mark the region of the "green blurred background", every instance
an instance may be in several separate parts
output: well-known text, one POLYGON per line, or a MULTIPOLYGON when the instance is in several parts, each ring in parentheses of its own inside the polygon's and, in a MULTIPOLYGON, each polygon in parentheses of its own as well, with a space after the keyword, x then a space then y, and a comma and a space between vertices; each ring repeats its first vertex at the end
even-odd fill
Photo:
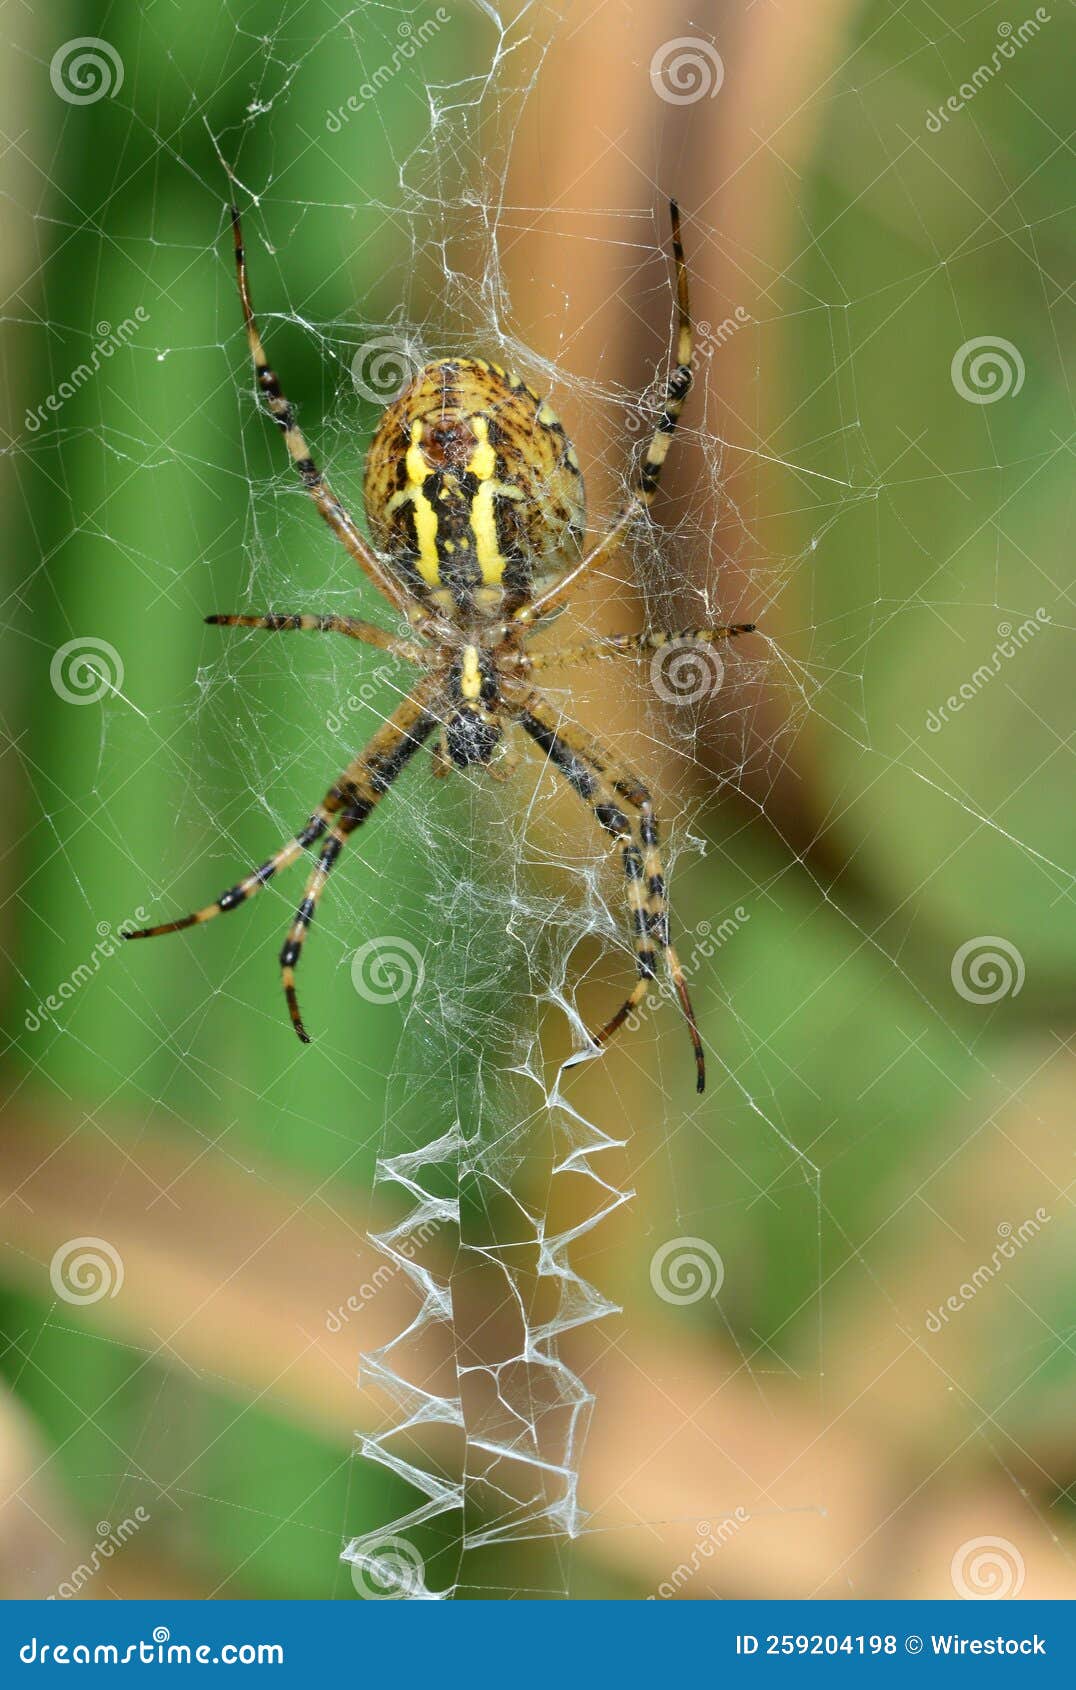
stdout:
MULTIPOLYGON (((298 823, 394 700, 391 680, 341 716, 342 692, 370 678, 374 655, 203 627, 209 610, 337 609, 385 616, 288 478, 274 430, 256 414, 229 257, 220 151, 235 167, 263 333, 316 451, 353 507, 376 407, 355 393, 348 366, 372 336, 400 338, 419 355, 532 346, 607 513, 628 444, 623 409, 665 348, 664 196, 684 200, 698 319, 718 325, 742 306, 751 324, 711 346, 656 520, 677 536, 650 604, 682 621, 752 617, 763 629, 685 745, 632 678, 587 673, 579 716, 627 740, 705 851, 684 850, 675 889, 680 931, 736 924, 693 978, 714 1084, 696 1106, 671 1007, 578 1080, 572 1101, 628 1147, 611 1178, 636 1199, 579 1244, 580 1269, 624 1309, 568 1345, 597 1402, 580 1491, 594 1528, 575 1541, 516 1544, 460 1593, 646 1596, 686 1564, 677 1595, 951 1595, 954 1559, 980 1537, 998 1543, 1015 1593, 1072 1596, 1072 802, 1071 14, 938 5, 826 4, 795 20, 731 2, 706 15, 725 73, 715 97, 663 98, 651 70, 665 43, 701 33, 676 7, 543 8, 497 30, 483 9, 278 4, 44 7, 8 12, 5 288, 5 1005, 3 1594, 48 1595, 121 1520, 150 1516, 83 1593, 354 1598, 340 1545, 403 1512, 404 1488, 351 1452, 372 1411, 355 1388, 357 1357, 411 1318, 406 1284, 372 1282, 375 1159, 444 1128, 537 1017, 524 967, 481 973, 507 892, 549 915, 583 892, 548 859, 598 866, 585 818, 545 797, 515 859, 537 773, 485 798, 433 785, 424 766, 338 874, 303 963, 308 1052, 287 1031, 274 962, 298 877, 231 922, 92 962, 103 933, 203 904, 298 823), (370 1005, 350 987, 350 957, 371 932, 404 935, 427 958, 429 987, 452 990, 452 938, 429 922, 453 870, 474 882, 467 1014, 496 1006, 509 1028, 411 1084, 424 1045, 406 1004, 370 1005), (670 1304, 654 1294, 648 1265, 665 1239, 708 1240, 725 1265, 720 1297, 670 1304), (54 1294, 48 1267, 66 1240, 108 1239, 125 1264, 118 1294, 80 1307, 54 1294), (81 105, 55 92, 49 63, 79 35, 107 40, 124 66, 119 89, 81 105), (99 703, 72 702, 49 677, 56 652, 89 635, 120 655, 123 679, 99 703), (958 392, 953 358, 978 336, 1003 341, 1024 368, 1018 390, 983 404, 958 392), (937 1333, 926 1320, 1040 1208, 1050 1216, 937 1333), (975 939, 1001 950, 1018 991, 954 985, 953 957, 975 939), (30 416, 125 318, 138 325, 98 375, 35 423, 30 416), (697 1523, 740 1508, 750 1521, 701 1559, 697 1523), (393 71, 344 123, 326 119, 396 55, 393 71), (929 716, 988 664, 940 730, 929 716), (927 118, 965 85, 965 103, 936 131, 927 118), (437 23, 411 58, 398 45, 437 23)), ((594 628, 640 625, 639 597, 600 583, 580 611, 594 628)), ((626 958, 591 935, 577 955, 614 991, 626 958)), ((549 1056, 569 1049, 562 1018, 540 1018, 549 1056)))

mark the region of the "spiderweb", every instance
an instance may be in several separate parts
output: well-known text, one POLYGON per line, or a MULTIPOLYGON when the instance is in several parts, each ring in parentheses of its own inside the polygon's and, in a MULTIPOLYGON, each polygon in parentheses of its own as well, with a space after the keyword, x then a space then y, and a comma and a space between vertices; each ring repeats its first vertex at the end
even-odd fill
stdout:
MULTIPOLYGON (((797 1369, 821 1385, 824 1192, 811 1142, 770 1077, 748 1007, 722 985, 724 952, 775 903, 790 868, 803 869, 821 906, 830 902, 824 816, 798 835, 787 806, 786 765, 803 736, 826 734, 840 771, 866 753, 1045 867, 1061 891, 1073 882, 1056 858, 987 815, 914 739, 892 744, 872 721, 863 654, 898 614, 882 571, 878 506, 899 530, 898 450, 885 462, 864 430, 853 376, 887 305, 885 284, 789 299, 774 276, 744 299, 750 254, 731 253, 725 292, 696 289, 696 384, 671 455, 667 489, 598 584, 558 622, 548 645, 614 631, 755 621, 761 632, 736 644, 542 674, 545 694, 656 786, 676 934, 707 1044, 712 1093, 695 1100, 686 1035, 664 986, 606 1055, 587 1061, 586 1033, 620 1001, 634 974, 619 866, 586 810, 532 757, 502 787, 480 771, 435 782, 421 756, 349 849, 320 906, 298 981, 326 1065, 353 1094, 354 1114, 339 1130, 377 1140, 370 1239, 414 1293, 411 1320, 361 1357, 359 1459, 391 1475, 398 1512, 346 1523, 345 1559, 361 1596, 570 1595, 575 1544, 639 1524, 586 1489, 586 1432, 603 1405, 587 1381, 595 1350, 640 1288, 601 1271, 625 1224, 647 1245, 641 1277, 659 1312, 706 1300, 763 1403, 767 1360, 721 1311, 722 1246, 764 1201, 799 1231, 799 1305, 820 1313, 797 1369), (787 324, 803 311, 819 317, 843 467, 823 440, 719 408, 717 372, 734 347, 761 395, 778 372, 787 324), (349 1043, 354 1014, 377 1016, 388 1004, 401 1018, 376 1122, 349 1043), (833 535, 851 525, 865 536, 862 600, 836 607, 820 569, 833 535), (770 856, 746 879, 735 835, 760 820, 769 825, 770 856), (698 1198, 672 1149, 687 1140, 721 1171, 698 1198), (670 1223, 627 1222, 656 1184, 666 1184, 670 1223), (714 856, 730 861, 729 894, 714 901, 714 856), (790 503, 807 541, 788 550, 790 503)), ((171 183, 196 183, 199 227, 216 203, 213 234, 149 238, 210 280, 215 316, 125 334, 121 357, 187 365, 199 425, 163 441, 102 410, 96 429, 110 467, 209 475, 224 438, 241 440, 242 474, 223 477, 227 507, 201 537, 202 579, 128 549, 136 569, 152 568, 170 607, 356 612, 358 581, 342 554, 312 583, 315 518, 262 420, 242 354, 224 234, 222 162, 234 173, 262 337, 331 484, 351 510, 360 509, 361 446, 382 404, 429 358, 482 353, 516 371, 554 403, 583 456, 592 532, 612 518, 660 408, 672 312, 663 188, 644 159, 632 198, 577 211, 520 198, 515 137, 540 93, 549 53, 576 25, 569 9, 475 4, 300 9, 261 34, 233 7, 235 53, 218 86, 250 85, 242 123, 220 118, 204 72, 182 67, 192 106, 152 141, 171 183), (325 310, 322 266, 375 249, 375 281, 351 311, 325 310), (556 286, 524 285, 520 251, 540 235, 557 252, 556 286), (612 284, 599 309, 579 315, 583 271, 596 263, 612 284)), ((206 652, 191 696, 144 719, 181 799, 176 861, 161 864, 152 906, 169 908, 196 878, 187 856, 227 878, 246 860, 237 789, 270 843, 288 837, 322 791, 319 770, 343 768, 411 684, 405 667, 341 641, 237 632, 206 652), (171 745, 181 722, 205 750, 195 768, 171 745)), ((692 48, 651 67, 657 120, 725 73, 715 45, 692 25, 692 48)), ((922 536, 904 535, 924 560, 914 600, 941 615, 952 597, 1027 627, 1028 604, 1000 587, 959 589, 929 564, 922 536)), ((100 760, 130 754, 142 733, 113 674, 100 760)), ((699 1499, 703 1518, 785 1512, 793 1498, 745 1493, 699 1499)), ((846 915, 861 946, 881 951, 903 981, 902 936, 846 915)), ((712 205, 688 219, 689 259, 723 242, 712 205)), ((30 454, 62 453, 75 427, 61 419, 31 431, 30 454)), ((218 991, 250 997, 265 971, 240 973, 243 939, 218 991)), ((136 60, 125 65, 131 114, 143 110, 136 60)), ((363 592, 362 614, 392 620, 363 592)))

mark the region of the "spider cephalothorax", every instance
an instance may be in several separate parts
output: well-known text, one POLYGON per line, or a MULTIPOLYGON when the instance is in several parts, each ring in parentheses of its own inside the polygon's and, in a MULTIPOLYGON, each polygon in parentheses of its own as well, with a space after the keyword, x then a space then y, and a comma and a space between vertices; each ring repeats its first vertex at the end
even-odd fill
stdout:
POLYGON ((612 636, 537 655, 527 651, 527 636, 561 608, 580 579, 610 559, 636 512, 652 503, 672 434, 690 386, 693 342, 678 212, 672 205, 678 308, 677 358, 666 385, 664 408, 624 507, 602 538, 585 550, 585 498, 577 456, 551 407, 515 375, 483 359, 444 359, 425 366, 382 416, 367 455, 364 490, 371 546, 319 473, 263 349, 250 301, 238 210, 232 212, 239 293, 259 390, 322 517, 364 572, 412 627, 412 639, 401 639, 372 624, 338 615, 212 615, 209 623, 283 631, 305 629, 340 633, 391 653, 422 670, 419 682, 337 780, 299 833, 211 905, 178 920, 126 935, 132 939, 177 931, 238 907, 306 849, 320 841, 320 850, 280 956, 285 994, 295 1031, 307 1042, 295 988, 295 969, 322 890, 348 836, 364 823, 415 753, 436 733, 435 769, 513 766, 513 758, 501 755, 505 727, 518 726, 591 809, 620 852, 626 882, 637 970, 637 984, 613 1017, 592 1038, 602 1046, 644 998, 662 952, 691 1034, 699 1092, 706 1082, 702 1046, 683 973, 669 937, 668 902, 653 804, 646 786, 533 688, 534 673, 605 656, 651 652, 671 643, 711 643, 754 631, 751 624, 612 636))

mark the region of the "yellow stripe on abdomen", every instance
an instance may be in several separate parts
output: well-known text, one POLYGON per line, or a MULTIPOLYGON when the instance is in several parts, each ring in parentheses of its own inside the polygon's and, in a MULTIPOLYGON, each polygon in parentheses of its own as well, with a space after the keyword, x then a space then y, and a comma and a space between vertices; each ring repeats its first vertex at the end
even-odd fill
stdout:
POLYGON ((477 489, 471 505, 471 526, 475 541, 475 550, 483 585, 500 585, 507 561, 500 552, 496 528, 495 507, 495 484, 486 481, 477 489))
POLYGON ((470 523, 475 543, 475 552, 483 584, 493 586, 501 583, 507 562, 500 550, 496 527, 495 496, 501 489, 493 479, 496 467, 496 454, 489 440, 488 420, 479 414, 471 420, 478 443, 468 462, 467 468, 479 483, 471 502, 470 523))
POLYGON ((405 462, 408 484, 407 492, 414 507, 414 522, 418 556, 416 567, 422 579, 430 586, 440 585, 439 560, 437 545, 438 515, 423 489, 429 470, 420 445, 423 432, 423 424, 416 420, 412 425, 411 444, 406 453, 405 462))

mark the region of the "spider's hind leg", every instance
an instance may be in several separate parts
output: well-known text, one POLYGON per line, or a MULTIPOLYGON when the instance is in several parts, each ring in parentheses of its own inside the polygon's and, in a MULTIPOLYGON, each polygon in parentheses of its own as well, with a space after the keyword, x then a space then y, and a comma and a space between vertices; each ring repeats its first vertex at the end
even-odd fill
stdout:
POLYGON ((302 830, 261 865, 224 893, 215 902, 176 920, 144 929, 123 933, 127 939, 148 938, 179 931, 207 922, 222 913, 229 913, 262 889, 278 871, 293 861, 325 832, 329 824, 329 813, 323 803, 302 830))
POLYGON ((304 1043, 310 1042, 300 1013, 295 984, 295 972, 322 890, 349 836, 368 819, 390 787, 438 724, 432 711, 437 683, 431 676, 403 701, 348 767, 326 797, 326 806, 337 818, 329 833, 306 887, 280 955, 283 988, 294 1031, 304 1043))
POLYGON ((216 902, 181 919, 123 935, 128 938, 146 938, 190 928, 236 908, 264 886, 282 868, 298 857, 302 850, 328 834, 290 928, 280 958, 285 994, 293 1026, 303 1042, 310 1042, 299 1012, 295 988, 295 968, 320 895, 348 836, 367 819, 407 763, 434 730, 438 681, 428 676, 402 702, 331 788, 304 829, 257 869, 225 893, 216 902))
POLYGON ((617 842, 624 867, 638 973, 636 985, 612 1018, 591 1037, 596 1046, 604 1046, 644 999, 656 975, 656 954, 660 948, 689 1031, 695 1060, 697 1091, 705 1090, 705 1058, 689 991, 677 953, 670 942, 667 892, 661 860, 658 829, 649 792, 635 776, 614 768, 604 750, 572 723, 564 723, 538 693, 528 692, 514 700, 518 724, 537 744, 581 798, 590 805, 600 826, 617 842), (638 838, 623 807, 624 802, 638 814, 638 838))

